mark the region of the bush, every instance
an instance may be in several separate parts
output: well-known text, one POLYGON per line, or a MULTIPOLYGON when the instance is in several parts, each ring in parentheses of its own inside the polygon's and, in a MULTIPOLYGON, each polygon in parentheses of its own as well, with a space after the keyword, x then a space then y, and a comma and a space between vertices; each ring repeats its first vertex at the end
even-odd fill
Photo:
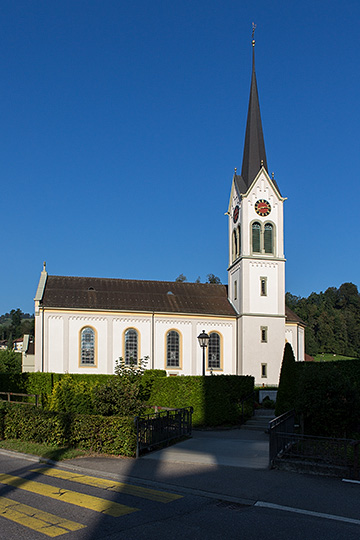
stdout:
POLYGON ((136 452, 136 438, 135 427, 133 418, 125 417, 117 417, 105 418, 101 416, 52 412, 26 405, 11 405, 5 404, 0 407, 0 426, 2 439, 16 439, 59 446, 77 447, 93 451, 128 456, 134 456, 136 452))
POLYGON ((22 357, 21 353, 14 351, 10 349, 6 349, 4 350, 0 350, 0 373, 21 373, 22 365, 22 357))
POLYGON ((90 414, 94 412, 93 395, 92 388, 89 384, 82 380, 76 380, 71 375, 67 374, 57 382, 54 386, 50 400, 49 407, 51 411, 85 414, 90 414))
POLYGON ((154 382, 157 378, 167 377, 167 373, 166 370, 154 369, 149 369, 144 371, 140 381, 140 393, 142 401, 148 401, 151 395, 152 389, 154 382))
POLYGON ((141 381, 144 373, 147 358, 140 359, 137 364, 131 361, 127 365, 122 357, 116 363, 115 372, 115 376, 107 382, 94 388, 94 404, 96 413, 106 416, 116 415, 125 416, 133 416, 142 414, 144 409, 144 401, 142 397, 141 381))
POLYGON ((340 437, 352 436, 359 431, 360 404, 359 389, 352 378, 349 366, 344 366, 352 361, 340 361, 330 363, 302 364, 296 365, 299 375, 299 380, 296 404, 296 410, 303 422, 304 429, 306 434, 340 437))
POLYGON ((286 342, 284 350, 282 363, 279 382, 279 386, 277 395, 275 413, 278 416, 295 408, 297 386, 296 382, 297 378, 296 363, 291 344, 286 342))
POLYGON ((239 424, 241 414, 240 407, 241 400, 252 392, 254 387, 254 378, 249 376, 218 375, 205 377, 199 376, 193 376, 158 378, 154 382, 149 404, 166 407, 177 408, 192 406, 194 410, 193 419, 194 426, 217 426, 225 424, 239 424))

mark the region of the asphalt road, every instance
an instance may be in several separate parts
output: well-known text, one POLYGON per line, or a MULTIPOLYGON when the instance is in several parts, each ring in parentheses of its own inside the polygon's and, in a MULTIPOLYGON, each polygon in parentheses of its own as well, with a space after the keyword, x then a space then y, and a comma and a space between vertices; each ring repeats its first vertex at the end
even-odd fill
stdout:
POLYGON ((116 539, 132 540, 151 539, 220 539, 224 538, 277 540, 281 539, 358 540, 360 536, 360 484, 343 482, 339 479, 316 477, 278 471, 244 469, 226 466, 173 463, 158 463, 148 460, 119 460, 108 458, 88 458, 84 460, 74 460, 58 465, 44 464, 2 453, 0 460, 0 537, 9 540, 33 540, 60 537, 67 539, 105 540, 116 539))

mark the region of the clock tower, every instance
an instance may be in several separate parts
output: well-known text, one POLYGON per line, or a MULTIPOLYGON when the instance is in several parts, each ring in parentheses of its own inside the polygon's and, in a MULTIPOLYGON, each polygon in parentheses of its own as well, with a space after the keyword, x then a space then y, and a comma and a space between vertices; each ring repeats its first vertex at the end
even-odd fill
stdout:
POLYGON ((256 383, 268 385, 278 384, 279 374, 285 340, 285 273, 283 211, 283 198, 274 177, 269 175, 265 150, 255 69, 255 43, 253 39, 252 76, 241 175, 234 173, 228 210, 229 234, 228 296, 238 315, 237 324, 237 374, 254 374, 256 383))

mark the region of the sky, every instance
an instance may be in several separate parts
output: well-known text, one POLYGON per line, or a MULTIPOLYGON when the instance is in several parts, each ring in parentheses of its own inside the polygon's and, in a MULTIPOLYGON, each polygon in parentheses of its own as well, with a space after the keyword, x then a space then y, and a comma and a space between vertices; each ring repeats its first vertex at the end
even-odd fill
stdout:
POLYGON ((44 260, 49 274, 172 281, 182 272, 189 281, 204 280, 210 272, 227 284, 228 238, 227 210, 234 167, 241 168, 251 73, 251 22, 256 22, 256 71, 268 166, 284 195, 286 275, 286 291, 302 297, 350 282, 360 286, 360 254, 356 221, 360 211, 359 171, 360 77, 360 2, 356 0, 273 0, 61 0, 2 0, 0 14, 0 164, 2 236, 0 274, 0 314, 18 308, 33 313, 33 301, 44 260))

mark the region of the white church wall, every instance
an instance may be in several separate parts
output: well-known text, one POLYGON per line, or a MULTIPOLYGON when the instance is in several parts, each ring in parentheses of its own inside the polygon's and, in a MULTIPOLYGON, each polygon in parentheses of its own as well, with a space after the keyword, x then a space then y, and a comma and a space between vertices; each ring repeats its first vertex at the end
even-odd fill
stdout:
POLYGON ((49 367, 51 366, 51 371, 56 372, 63 372, 64 350, 64 320, 62 315, 48 315, 46 319, 47 330, 46 353, 45 371, 50 371, 49 367))
POLYGON ((292 347, 294 355, 296 361, 304 361, 305 357, 305 332, 304 328, 295 324, 287 323, 286 326, 285 335, 287 342, 289 342, 292 347))
MULTIPOLYGON (((46 312, 44 318, 46 340, 44 344, 44 371, 63 373, 99 373, 114 374, 115 360, 124 356, 124 336, 127 329, 132 328, 138 332, 138 349, 139 357, 150 357, 145 368, 165 369, 169 375, 202 375, 202 353, 197 337, 205 328, 206 332, 218 332, 221 337, 221 370, 213 370, 214 373, 236 373, 236 318, 221 318, 172 315, 99 313, 93 312, 73 313, 60 310, 46 312), (81 366, 80 361, 80 333, 85 326, 89 326, 95 330, 95 366, 81 366), (171 330, 176 330, 180 336, 180 367, 169 368, 166 364, 166 335, 171 330)), ((39 356, 36 369, 41 371, 41 342, 37 339, 39 356)), ((37 315, 36 325, 41 329, 41 315, 37 315)))
POLYGON ((277 385, 279 381, 279 376, 285 340, 285 325, 284 318, 280 317, 268 317, 244 316, 241 321, 242 335, 242 340, 240 344, 242 359, 242 370, 244 375, 254 375, 256 385, 277 385), (265 336, 261 334, 265 330, 265 336), (264 342, 263 337, 266 337, 264 342))

